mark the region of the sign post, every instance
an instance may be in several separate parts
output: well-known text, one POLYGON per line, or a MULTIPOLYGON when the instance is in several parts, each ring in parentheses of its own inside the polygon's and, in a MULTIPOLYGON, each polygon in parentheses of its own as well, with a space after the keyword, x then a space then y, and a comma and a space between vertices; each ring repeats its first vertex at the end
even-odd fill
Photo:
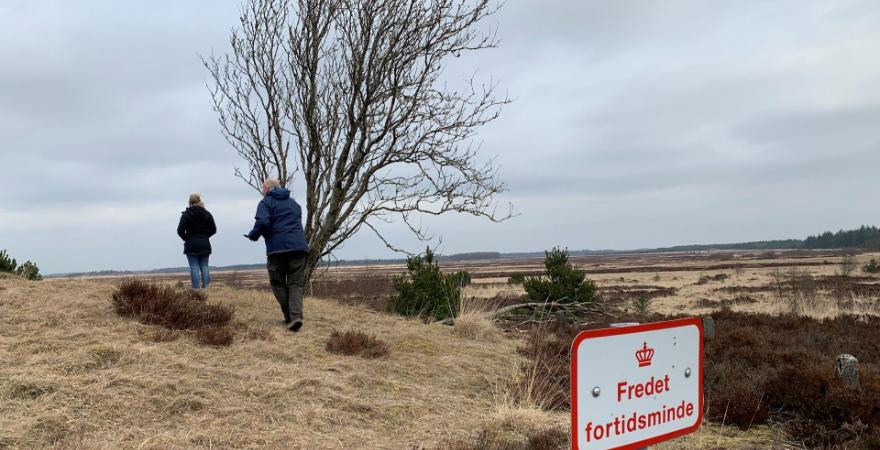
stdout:
POLYGON ((571 357, 572 433, 572 450, 603 449, 638 449, 690 433, 698 429, 702 420, 703 362, 702 322, 696 317, 642 325, 630 324, 614 328, 582 331, 573 341, 571 357))

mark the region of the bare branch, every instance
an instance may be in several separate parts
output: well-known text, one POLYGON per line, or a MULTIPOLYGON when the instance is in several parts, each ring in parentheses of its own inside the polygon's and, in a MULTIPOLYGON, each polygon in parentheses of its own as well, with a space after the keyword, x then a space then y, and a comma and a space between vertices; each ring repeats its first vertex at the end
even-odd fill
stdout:
POLYGON ((495 160, 481 160, 478 146, 472 142, 481 127, 499 117, 500 109, 511 100, 496 95, 497 82, 479 83, 473 75, 459 88, 448 87, 442 75, 446 61, 467 52, 495 47, 498 43, 494 30, 485 33, 477 24, 498 10, 485 0, 246 0, 239 26, 231 31, 231 54, 203 60, 214 82, 209 87, 223 134, 248 167, 235 173, 258 191, 263 178, 276 174, 286 184, 300 171, 305 182, 306 236, 313 251, 308 264, 312 268, 366 225, 390 250, 403 251, 384 238, 374 221, 403 220, 416 237, 423 240, 435 239, 420 224, 421 218, 457 212, 502 222, 513 215, 512 209, 499 213, 494 199, 507 188, 499 179, 495 160))

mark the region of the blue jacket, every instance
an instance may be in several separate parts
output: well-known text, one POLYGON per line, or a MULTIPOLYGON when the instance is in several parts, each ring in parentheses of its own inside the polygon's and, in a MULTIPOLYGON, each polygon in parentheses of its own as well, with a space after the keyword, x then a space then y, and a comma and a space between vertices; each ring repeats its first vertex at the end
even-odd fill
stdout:
POLYGON ((254 241, 258 240, 260 236, 264 238, 267 254, 279 253, 293 251, 309 251, 309 246, 305 239, 302 221, 302 210, 299 204, 290 197, 290 191, 284 188, 273 188, 259 204, 256 212, 254 228, 248 233, 248 238, 254 241))

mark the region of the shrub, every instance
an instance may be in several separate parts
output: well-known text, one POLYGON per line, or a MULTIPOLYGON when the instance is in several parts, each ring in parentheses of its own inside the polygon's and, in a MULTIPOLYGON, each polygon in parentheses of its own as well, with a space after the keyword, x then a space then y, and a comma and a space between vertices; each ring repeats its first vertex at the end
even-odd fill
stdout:
POLYGON ((549 251, 545 251, 545 276, 539 277, 525 277, 523 284, 530 299, 535 302, 552 302, 575 303, 591 301, 595 299, 598 289, 596 283, 591 280, 587 280, 585 272, 574 268, 568 258, 568 251, 558 248, 554 248, 549 251))
POLYGON ((706 343, 706 362, 704 380, 707 404, 707 418, 746 428, 775 418, 786 424, 787 432, 810 447, 835 446, 854 440, 860 435, 874 435, 880 431, 880 379, 875 361, 880 357, 880 348, 875 345, 875 331, 880 322, 877 318, 842 317, 820 321, 792 315, 772 316, 726 312, 713 314, 716 324, 716 337, 706 343), (862 388, 858 391, 846 389, 834 376, 834 357, 844 349, 851 349, 862 361, 862 388))
POLYGON ((0 272, 4 272, 13 273, 19 276, 32 281, 38 281, 42 280, 42 276, 39 273, 39 269, 35 263, 28 261, 19 266, 14 258, 11 258, 5 250, 0 250, 0 272))
POLYGON ((469 281, 470 277, 465 271, 450 275, 442 273, 436 260, 434 253, 428 248, 423 256, 407 257, 407 275, 394 278, 393 285, 397 293, 392 300, 392 310, 398 314, 406 316, 430 316, 437 320, 441 320, 455 316, 461 295, 461 290, 464 280, 469 281))
POLYGON ((26 261, 26 262, 17 268, 15 272, 18 275, 26 279, 33 281, 42 281, 42 276, 40 275, 38 266, 30 261, 26 261))
POLYGON ((451 275, 451 281, 455 284, 462 288, 467 286, 471 284, 472 279, 469 273, 465 271, 460 271, 451 275))
POLYGON ((343 333, 333 330, 325 347, 328 352, 345 355, 356 355, 368 358, 377 358, 385 356, 389 353, 388 345, 383 341, 373 336, 357 331, 347 331, 343 333))
POLYGON ((232 319, 234 312, 230 306, 208 303, 204 294, 198 291, 177 289, 171 286, 155 285, 136 279, 123 281, 112 293, 111 303, 118 315, 132 317, 144 324, 159 325, 171 330, 197 330, 196 339, 199 343, 211 345, 228 345, 232 343, 232 332, 224 327, 232 319))
POLYGON ((858 267, 858 262, 856 257, 852 254, 847 254, 842 257, 840 264, 840 272, 841 276, 845 278, 849 277, 852 272, 858 267))
POLYGON ((15 272, 17 267, 17 263, 15 259, 10 257, 6 251, 7 250, 0 250, 0 272, 15 272))
POLYGON ((508 282, 506 283, 513 285, 521 285, 525 282, 525 278, 524 274, 520 273, 516 273, 509 277, 508 282))
POLYGON ((880 263, 879 265, 875 258, 871 258, 869 262, 869 263, 864 266, 863 267, 863 271, 866 273, 880 273, 880 263))
POLYGON ((647 297, 637 297, 632 300, 632 305, 635 312, 640 315, 647 315, 650 311, 650 307, 653 300, 647 297))

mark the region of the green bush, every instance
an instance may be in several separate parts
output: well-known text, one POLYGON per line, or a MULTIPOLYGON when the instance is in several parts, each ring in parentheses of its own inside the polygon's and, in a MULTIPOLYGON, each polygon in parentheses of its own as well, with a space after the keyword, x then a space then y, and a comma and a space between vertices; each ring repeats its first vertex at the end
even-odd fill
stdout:
POLYGON ((15 272, 17 266, 17 262, 14 258, 10 258, 6 251, 7 250, 0 250, 0 272, 15 272))
POLYGON ((508 282, 506 283, 513 285, 521 285, 523 284, 525 280, 525 276, 521 273, 517 273, 509 277, 508 282))
POLYGON ((42 277, 39 272, 39 269, 37 265, 29 261, 27 261, 16 269, 15 273, 20 276, 26 279, 34 281, 41 281, 42 277))
POLYGON ((39 269, 36 264, 29 261, 27 261, 19 267, 17 261, 9 256, 6 250, 0 250, 0 272, 6 272, 13 273, 29 280, 36 281, 42 280, 42 277, 39 273, 39 269))
POLYGON ((461 293, 461 288, 470 282, 470 275, 466 272, 460 272, 453 274, 442 274, 433 252, 428 248, 424 255, 415 256, 407 258, 407 266, 408 274, 393 279, 393 286, 397 293, 392 299, 392 309, 395 313, 406 316, 431 316, 438 321, 455 316, 461 293))
POLYGON ((880 273, 880 263, 879 265, 875 258, 871 258, 868 264, 864 266, 863 267, 863 271, 867 273, 880 273))
POLYGON ((569 262, 567 249, 554 248, 549 251, 545 251, 545 275, 538 277, 525 277, 523 285, 531 301, 536 302, 552 302, 573 303, 588 302, 594 300, 597 294, 598 288, 595 282, 591 280, 587 280, 585 272, 574 268, 569 262))

